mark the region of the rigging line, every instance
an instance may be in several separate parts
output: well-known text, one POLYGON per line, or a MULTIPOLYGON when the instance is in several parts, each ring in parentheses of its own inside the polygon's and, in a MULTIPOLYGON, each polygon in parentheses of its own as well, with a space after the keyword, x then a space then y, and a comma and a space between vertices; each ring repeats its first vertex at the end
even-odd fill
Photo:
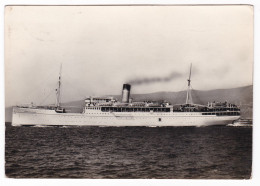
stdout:
POLYGON ((32 97, 33 93, 34 95, 36 91, 40 90, 40 88, 44 86, 42 86, 43 84, 43 82, 48 82, 48 80, 52 79, 50 78, 55 76, 52 76, 56 70, 53 70, 51 71, 46 75, 49 75, 45 77, 48 77, 43 79, 43 80, 36 84, 35 88, 33 89, 32 90, 29 94, 29 95, 26 96, 25 100, 27 100, 31 101, 33 100, 28 100, 32 97))
POLYGON ((187 93, 186 83, 185 86, 184 84, 180 94, 179 95, 180 99, 183 99, 182 103, 185 103, 186 99, 186 91, 187 93))
POLYGON ((191 90, 195 96, 195 99, 196 97, 198 101, 200 104, 204 104, 203 103, 196 92, 191 85, 191 90))
POLYGON ((65 82, 64 80, 63 86, 64 84, 68 84, 71 88, 73 88, 74 91, 75 89, 74 93, 76 93, 78 97, 85 99, 83 98, 85 98, 85 94, 80 93, 83 92, 82 90, 77 87, 79 86, 75 86, 75 83, 72 83, 68 81, 65 82))
POLYGON ((183 83, 182 89, 181 87, 180 91, 174 93, 176 94, 173 96, 173 100, 176 102, 171 104, 178 104, 178 100, 181 99, 185 99, 185 94, 183 95, 182 96, 182 92, 186 93, 185 86, 186 88, 186 84, 184 85, 183 83))
POLYGON ((63 73, 63 86, 64 88, 64 84, 68 84, 74 89, 72 90, 77 90, 73 92, 76 92, 77 96, 83 99, 85 99, 85 94, 81 94, 81 92, 83 92, 81 88, 80 90, 78 86, 75 86, 76 84, 69 81, 67 80, 74 79, 67 73, 63 73))
POLYGON ((44 99, 42 102, 41 101, 39 105, 42 105, 47 99, 47 98, 51 97, 50 96, 54 91, 53 89, 44 99))

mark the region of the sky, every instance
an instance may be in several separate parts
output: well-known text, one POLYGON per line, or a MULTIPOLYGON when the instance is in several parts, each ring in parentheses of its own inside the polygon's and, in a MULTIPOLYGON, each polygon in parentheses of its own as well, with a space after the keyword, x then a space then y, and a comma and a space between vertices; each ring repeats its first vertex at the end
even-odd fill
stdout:
POLYGON ((62 64, 62 102, 81 99, 86 96, 97 95, 106 95, 121 94, 123 83, 132 83, 132 93, 147 93, 161 91, 178 91, 187 89, 187 79, 189 75, 190 66, 192 62, 191 84, 194 89, 205 90, 236 87, 252 85, 253 69, 253 7, 245 5, 231 6, 5 6, 5 85, 6 107, 20 104, 33 102, 39 104, 55 102, 55 91, 61 64, 62 64))

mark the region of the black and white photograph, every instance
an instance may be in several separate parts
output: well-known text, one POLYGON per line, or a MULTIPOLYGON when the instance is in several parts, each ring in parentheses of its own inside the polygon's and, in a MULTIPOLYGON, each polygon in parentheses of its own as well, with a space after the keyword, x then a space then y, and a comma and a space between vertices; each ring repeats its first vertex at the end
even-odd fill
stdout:
POLYGON ((252 178, 253 111, 254 24, 254 5, 189 5, 81 5, 73 6, 53 5, 49 6, 39 5, 6 5, 4 11, 5 130, 5 177, 10 178, 76 178, 99 179, 226 179, 247 180, 252 178))

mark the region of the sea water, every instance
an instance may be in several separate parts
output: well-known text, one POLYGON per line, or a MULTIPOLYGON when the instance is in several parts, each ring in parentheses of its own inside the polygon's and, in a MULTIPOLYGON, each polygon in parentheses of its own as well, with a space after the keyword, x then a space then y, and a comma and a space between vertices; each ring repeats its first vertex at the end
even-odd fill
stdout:
POLYGON ((12 127, 10 123, 6 123, 5 142, 5 172, 7 177, 16 178, 114 178, 118 179, 123 178, 139 178, 198 179, 249 179, 251 175, 252 159, 252 127, 210 126, 212 127, 91 127, 87 126, 83 127, 12 127))

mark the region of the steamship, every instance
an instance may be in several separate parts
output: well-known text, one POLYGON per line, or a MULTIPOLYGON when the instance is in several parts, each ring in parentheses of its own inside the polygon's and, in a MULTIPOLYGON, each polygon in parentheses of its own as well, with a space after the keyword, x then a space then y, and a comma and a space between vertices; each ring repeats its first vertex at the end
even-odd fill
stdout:
POLYGON ((237 105, 226 102, 222 103, 218 102, 210 102, 206 105, 195 104, 192 102, 191 91, 191 66, 188 80, 188 84, 186 98, 186 102, 183 104, 172 105, 168 102, 165 101, 160 103, 148 101, 138 102, 134 102, 130 97, 131 84, 124 84, 122 91, 122 100, 118 101, 112 97, 89 97, 85 99, 85 105, 82 113, 67 113, 65 109, 61 107, 60 102, 61 70, 59 76, 58 87, 56 90, 56 106, 19 106, 13 107, 12 124, 14 126, 29 125, 36 125, 43 126, 47 125, 54 126, 62 126, 66 125, 73 126, 198 126, 221 125, 227 125, 240 118, 240 109, 237 105))

